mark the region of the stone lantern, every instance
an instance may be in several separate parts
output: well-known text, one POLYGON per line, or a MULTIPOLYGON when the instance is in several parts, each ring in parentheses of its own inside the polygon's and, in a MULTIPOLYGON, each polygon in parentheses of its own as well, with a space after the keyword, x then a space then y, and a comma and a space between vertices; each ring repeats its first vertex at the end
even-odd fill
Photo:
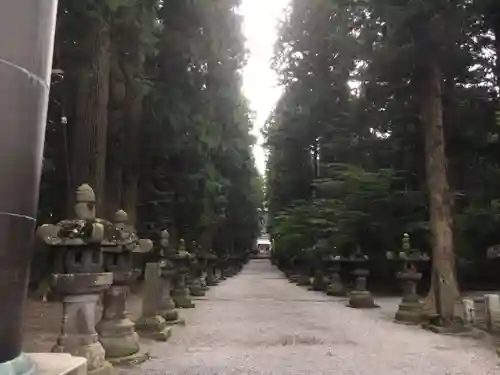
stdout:
POLYGON ((324 257, 324 262, 326 266, 327 271, 329 275, 329 281, 327 286, 325 290, 327 295, 341 297, 346 295, 346 289, 342 281, 341 275, 342 265, 346 259, 336 252, 336 248, 334 248, 334 252, 324 257))
POLYGON ((191 296, 196 297, 201 297, 205 296, 205 290, 202 284, 202 279, 205 268, 205 262, 203 258, 204 257, 200 257, 200 251, 196 242, 197 241, 192 241, 192 253, 191 251, 192 260, 190 265, 189 280, 189 284, 188 286, 191 296))
POLYGON ((401 302, 398 307, 395 317, 396 322, 408 324, 418 324, 422 322, 423 318, 423 305, 416 291, 417 284, 422 279, 422 273, 418 272, 417 267, 418 263, 428 262, 432 259, 429 256, 417 250, 411 248, 410 239, 409 235, 405 233, 402 239, 402 249, 398 252, 387 252, 386 256, 389 261, 396 262, 399 270, 396 274, 397 279, 402 283, 403 297, 401 302))
POLYGON ((228 260, 228 264, 227 271, 226 273, 227 277, 232 277, 236 275, 240 270, 241 265, 243 262, 241 255, 235 254, 233 253, 229 255, 228 260))
POLYGON ((218 257, 214 254, 213 250, 208 250, 202 254, 206 262, 206 283, 208 287, 218 285, 219 281, 216 276, 216 269, 218 261, 218 257))
POLYGON ((223 281, 227 279, 226 272, 227 265, 228 259, 228 253, 224 253, 220 256, 218 256, 218 260, 216 270, 217 268, 218 272, 217 276, 219 281, 223 281))
POLYGON ((111 364, 105 360, 105 351, 98 339, 98 335, 95 328, 96 322, 96 307, 100 294, 112 284, 114 275, 110 272, 104 272, 102 249, 116 248, 117 244, 116 230, 111 223, 97 218, 95 212, 96 198, 94 192, 90 186, 85 184, 77 188, 75 209, 76 219, 62 221, 54 225, 42 225, 37 232, 38 236, 56 252, 56 268, 52 281, 56 291, 63 296, 63 317, 60 334, 52 351, 69 353, 75 356, 87 358, 89 374, 112 374, 113 368, 111 364))
POLYGON ((320 238, 312 248, 312 257, 313 279, 311 287, 311 290, 320 291, 325 291, 328 285, 327 274, 327 262, 326 264, 327 254, 329 249, 328 240, 324 238, 320 238))
POLYGON ((171 325, 184 323, 184 320, 179 319, 179 314, 175 307, 175 303, 172 297, 172 283, 174 278, 177 273, 174 262, 176 252, 170 247, 169 238, 170 236, 167 230, 163 230, 160 235, 160 263, 162 283, 160 290, 160 298, 158 314, 164 318, 167 324, 171 325))
POLYGON ((190 300, 189 290, 186 285, 186 279, 190 269, 190 265, 192 261, 192 257, 185 247, 185 242, 182 238, 179 244, 179 248, 171 258, 175 266, 176 270, 174 278, 174 284, 172 292, 172 297, 177 308, 193 308, 195 307, 194 303, 190 300))
POLYGON ((368 259, 369 261, 368 255, 362 253, 360 247, 358 246, 355 252, 342 261, 350 263, 355 267, 351 274, 355 277, 355 285, 353 290, 351 291, 348 306, 355 308, 373 308, 378 307, 374 302, 373 296, 367 288, 367 279, 370 273, 367 267, 368 259))
POLYGON ((134 360, 140 360, 139 355, 140 348, 138 335, 135 330, 135 324, 127 317, 126 301, 130 286, 141 274, 141 270, 133 268, 133 253, 147 253, 152 249, 153 243, 147 239, 139 239, 133 226, 128 224, 128 216, 125 211, 120 210, 115 213, 114 223, 117 234, 117 246, 104 248, 104 264, 106 271, 113 273, 113 283, 109 289, 104 292, 104 306, 102 319, 97 325, 97 330, 99 334, 99 339, 106 352, 106 358, 113 363, 134 360))

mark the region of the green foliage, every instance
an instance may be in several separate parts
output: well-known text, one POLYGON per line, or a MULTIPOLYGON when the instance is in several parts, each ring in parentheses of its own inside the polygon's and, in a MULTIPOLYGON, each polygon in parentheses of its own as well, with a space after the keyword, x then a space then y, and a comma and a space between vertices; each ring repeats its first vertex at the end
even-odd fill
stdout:
POLYGON ((145 234, 155 236, 160 229, 169 228, 174 239, 196 240, 220 252, 249 250, 260 231, 259 210, 263 203, 262 180, 255 167, 252 150, 255 139, 249 134, 252 127, 248 105, 241 91, 241 70, 246 60, 240 17, 235 10, 240 2, 235 0, 184 1, 130 0, 60 0, 54 64, 65 71, 64 81, 52 89, 39 218, 44 221, 60 219, 67 215, 66 202, 63 198, 69 188, 68 151, 68 132, 73 124, 74 92, 83 73, 78 69, 88 57, 82 41, 92 26, 98 23, 111 32, 111 49, 118 68, 118 82, 111 83, 109 113, 122 109, 113 100, 122 89, 128 95, 120 79, 138 83, 139 94, 144 95, 140 136, 132 141, 128 132, 122 131, 120 117, 118 121, 120 128, 116 143, 138 142, 139 157, 120 151, 108 157, 108 171, 120 166, 124 170, 139 162, 140 178, 137 226, 145 234), (62 114, 69 118, 68 126, 59 123, 62 114))
POLYGON ((248 105, 241 92, 240 70, 245 62, 244 40, 241 31, 241 18, 232 10, 239 5, 239 1, 188 1, 178 0, 165 3, 159 11, 162 28, 157 47, 158 54, 151 59, 147 73, 153 89, 147 100, 151 107, 144 136, 150 146, 144 161, 144 169, 150 171, 143 177, 141 216, 156 227, 169 227, 176 238, 200 239, 203 246, 215 246, 217 251, 241 251, 250 249, 259 231, 258 208, 263 204, 252 152, 254 139, 248 134, 251 128, 248 105), (219 225, 222 212, 225 216, 224 225, 219 225), (202 240, 208 236, 213 240, 202 240))
POLYGON ((276 46, 274 66, 285 87, 285 92, 268 122, 264 133, 269 154, 266 191, 270 215, 269 228, 276 240, 275 251, 283 256, 292 258, 298 249, 310 248, 321 239, 327 239, 330 249, 346 251, 357 243, 372 254, 381 254, 398 245, 402 233, 407 231, 413 234, 412 240, 423 249, 429 249, 427 193, 424 165, 424 146, 416 90, 421 68, 431 59, 437 61, 443 73, 443 110, 450 182, 455 198, 454 212, 456 216, 457 250, 462 257, 477 258, 484 254, 486 247, 499 241, 496 231, 498 221, 499 175, 500 160, 496 151, 498 130, 495 119, 497 100, 492 72, 498 72, 491 51, 496 48, 494 35, 500 36, 500 11, 495 2, 467 1, 321 0, 310 2, 295 0, 282 24, 280 38, 276 46))

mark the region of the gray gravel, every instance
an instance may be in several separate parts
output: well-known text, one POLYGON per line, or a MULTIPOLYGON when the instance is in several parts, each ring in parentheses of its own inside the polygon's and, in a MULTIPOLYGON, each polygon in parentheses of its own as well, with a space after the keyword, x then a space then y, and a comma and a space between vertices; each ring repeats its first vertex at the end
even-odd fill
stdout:
POLYGON ((214 374, 290 374, 395 375, 399 374, 430 375, 473 375, 500 374, 499 361, 493 350, 482 343, 471 339, 438 335, 413 327, 401 326, 380 317, 380 310, 361 311, 346 307, 343 300, 331 298, 320 293, 310 292, 289 282, 265 260, 254 260, 237 276, 227 280, 210 290, 205 299, 196 301, 196 309, 181 311, 187 322, 187 327, 176 327, 172 337, 167 343, 156 343, 150 347, 152 359, 138 367, 122 370, 125 375, 151 374, 184 374, 189 375, 214 374))

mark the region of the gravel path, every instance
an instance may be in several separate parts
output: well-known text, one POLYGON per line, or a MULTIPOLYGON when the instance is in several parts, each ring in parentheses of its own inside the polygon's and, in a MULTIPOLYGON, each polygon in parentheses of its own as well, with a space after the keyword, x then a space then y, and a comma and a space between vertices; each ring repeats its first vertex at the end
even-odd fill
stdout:
POLYGON ((156 343, 151 348, 152 359, 138 367, 123 370, 124 375, 178 375, 272 374, 393 375, 401 374, 422 375, 475 375, 500 374, 499 362, 494 351, 471 339, 437 335, 417 328, 398 325, 380 318, 374 311, 361 311, 346 307, 342 300, 330 298, 320 293, 310 292, 289 282, 265 260, 254 260, 237 276, 227 280, 210 290, 206 299, 196 301, 196 309, 181 311, 187 322, 187 327, 176 327, 172 337, 167 343, 156 343))

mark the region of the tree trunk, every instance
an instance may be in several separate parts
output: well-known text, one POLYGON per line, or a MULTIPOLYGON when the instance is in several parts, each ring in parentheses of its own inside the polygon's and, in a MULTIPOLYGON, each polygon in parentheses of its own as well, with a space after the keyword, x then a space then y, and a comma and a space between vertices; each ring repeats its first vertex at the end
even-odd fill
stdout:
POLYGON ((421 120, 424 130, 426 157, 426 175, 429 198, 429 211, 433 251, 433 256, 431 288, 426 303, 428 309, 439 314, 444 323, 452 322, 454 315, 454 305, 460 295, 456 278, 455 259, 453 241, 451 206, 451 196, 447 176, 447 161, 445 151, 445 143, 443 127, 442 92, 442 80, 441 73, 438 63, 433 61, 426 66, 420 77, 420 112, 421 120))
POLYGON ((97 195, 97 210, 99 214, 102 210, 102 203, 105 181, 106 151, 107 142, 108 116, 107 110, 109 93, 110 57, 110 37, 108 24, 95 16, 89 22, 87 34, 82 42, 85 61, 80 70, 76 101, 75 128, 72 137, 72 186, 75 187, 83 183, 89 183, 97 195))
POLYGON ((112 32, 111 40, 111 44, 110 89, 108 111, 108 132, 107 149, 106 172, 106 189, 104 209, 106 217, 110 219, 117 210, 122 209, 123 163, 122 159, 123 151, 123 141, 124 137, 123 130, 123 125, 125 121, 125 109, 126 81, 119 62, 120 59, 119 46, 112 32))
MULTIPOLYGON (((137 214, 138 194, 138 189, 140 174, 140 153, 142 142, 141 133, 142 111, 143 107, 144 95, 141 84, 137 79, 143 74, 142 52, 140 48, 140 36, 141 30, 136 27, 133 37, 134 48, 131 49, 130 55, 123 68, 127 83, 127 94, 125 102, 126 106, 125 110, 127 123, 125 147, 126 161, 124 172, 124 183, 123 200, 122 204, 129 215, 129 219, 131 223, 135 223, 137 214)), ((132 28, 134 24, 133 22, 130 27, 132 28)))
POLYGON ((113 56, 111 70, 110 112, 110 125, 109 144, 107 192, 109 212, 122 208, 128 213, 130 223, 135 223, 137 207, 139 172, 140 129, 142 117, 142 104, 144 96, 137 78, 142 74, 141 30, 137 22, 141 14, 141 8, 137 7, 125 7, 119 11, 114 21, 112 30, 113 56))
POLYGON ((127 167, 124 171, 124 188, 123 205, 129 216, 130 223, 135 223, 137 215, 138 193, 138 189, 140 173, 140 147, 141 143, 140 130, 142 115, 143 94, 138 82, 131 81, 130 83, 131 96, 127 110, 128 118, 128 126, 126 146, 126 152, 128 160, 127 167))

